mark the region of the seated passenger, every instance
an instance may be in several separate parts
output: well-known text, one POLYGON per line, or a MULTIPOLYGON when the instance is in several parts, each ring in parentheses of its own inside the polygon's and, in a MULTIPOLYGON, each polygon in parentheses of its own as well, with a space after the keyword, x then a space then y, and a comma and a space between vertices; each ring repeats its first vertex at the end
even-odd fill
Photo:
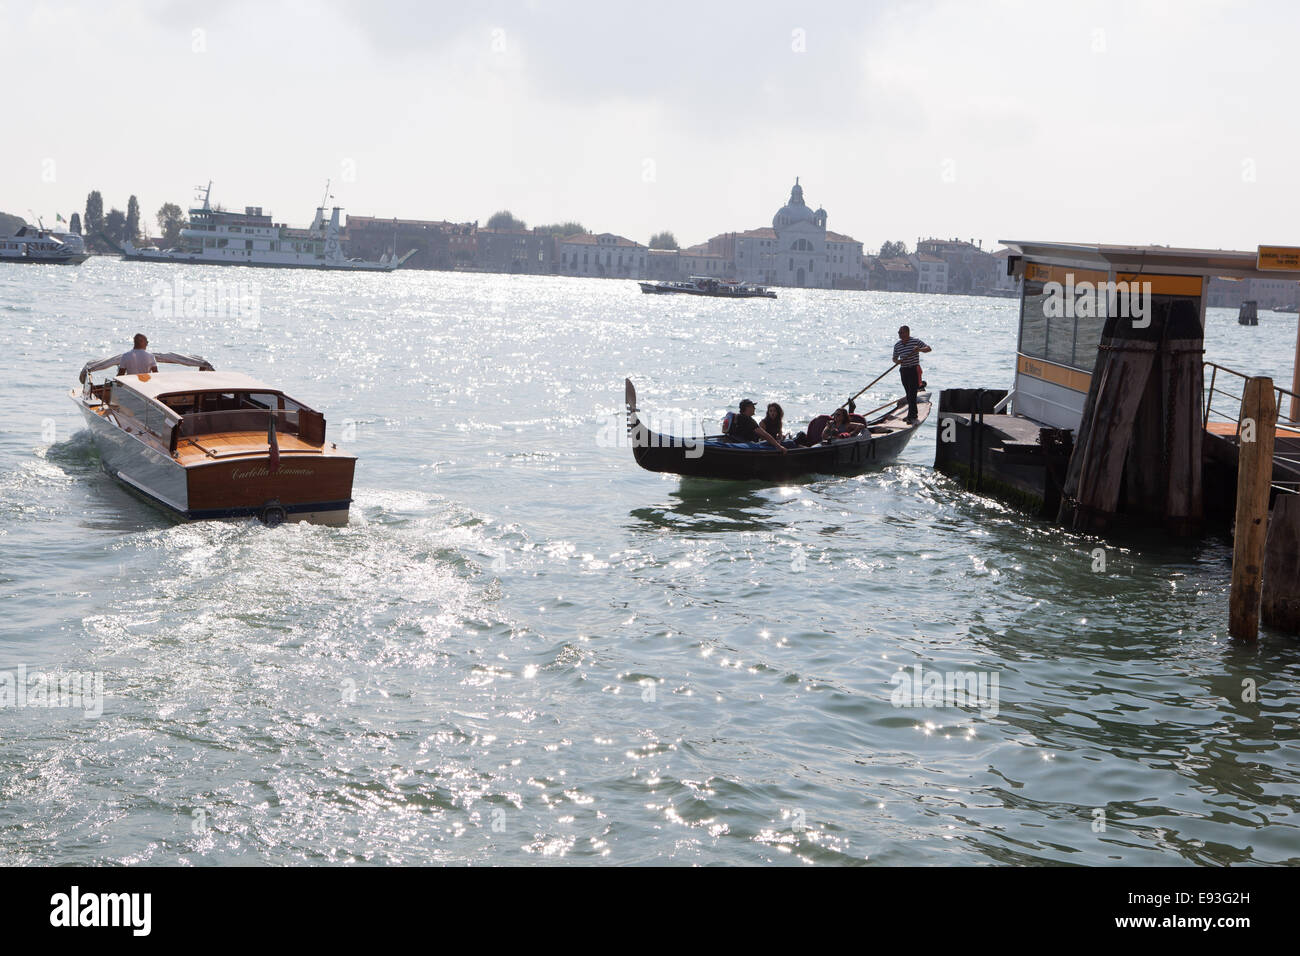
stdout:
POLYGON ((771 402, 767 407, 765 417, 759 425, 765 432, 779 442, 784 441, 783 426, 783 419, 784 415, 782 407, 777 402, 771 402))
POLYGON ((826 442, 833 439, 851 437, 860 433, 866 428, 865 424, 852 421, 847 410, 843 407, 835 410, 825 427, 822 434, 822 441, 826 442))
POLYGON ((727 437, 733 441, 748 442, 766 441, 782 452, 786 452, 785 448, 778 440, 774 438, 754 419, 753 415, 756 410, 756 404, 749 400, 742 400, 739 406, 739 413, 733 418, 727 437))
POLYGON ((118 375, 136 375, 146 373, 156 373, 158 369, 153 355, 148 350, 148 341, 146 336, 142 334, 136 334, 133 339, 133 349, 122 354, 118 360, 118 375))

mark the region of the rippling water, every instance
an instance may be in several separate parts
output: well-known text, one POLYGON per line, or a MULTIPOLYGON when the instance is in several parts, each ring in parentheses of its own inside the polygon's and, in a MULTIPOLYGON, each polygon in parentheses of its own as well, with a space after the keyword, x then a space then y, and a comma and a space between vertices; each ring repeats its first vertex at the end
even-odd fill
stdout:
MULTIPOLYGON (((1228 544, 1109 543, 1105 572, 1093 572, 1093 541, 972 496, 933 471, 933 424, 882 472, 773 487, 679 480, 640 471, 619 441, 623 376, 632 376, 651 420, 714 419, 741 397, 781 400, 792 423, 832 406, 883 370, 900 319, 936 348, 925 364, 932 387, 1009 384, 1016 303, 997 299, 781 290, 779 300, 737 303, 641 296, 634 282, 414 273, 373 276, 163 266, 94 260, 81 267, 0 270, 0 320, 7 336, 0 443, 0 671, 103 674, 103 715, 39 706, 0 709, 0 863, 608 862, 613 863, 1299 863, 1298 641, 1270 633, 1249 649, 1227 640, 1228 544), (67 396, 83 361, 122 349, 138 329, 161 351, 190 351, 273 382, 320 409, 360 458, 349 527, 172 522, 107 479, 67 396), (178 275, 189 282, 256 282, 259 322, 155 315, 156 291, 178 275), (997 681, 996 706, 895 706, 897 674, 977 672, 997 681)), ((1263 312, 1257 329, 1212 310, 1207 357, 1289 382, 1296 319, 1263 312)), ((892 374, 871 395, 884 402, 897 389, 892 374)))

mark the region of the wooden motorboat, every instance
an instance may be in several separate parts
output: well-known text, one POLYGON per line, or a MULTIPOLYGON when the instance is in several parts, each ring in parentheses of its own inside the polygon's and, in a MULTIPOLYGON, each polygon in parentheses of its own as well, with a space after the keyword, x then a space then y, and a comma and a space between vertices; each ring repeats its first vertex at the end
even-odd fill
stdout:
POLYGON ((695 477, 779 481, 810 474, 857 474, 897 458, 927 418, 931 409, 929 392, 918 393, 918 421, 907 423, 907 401, 904 397, 868 414, 883 413, 865 420, 866 428, 858 435, 805 446, 788 443, 784 453, 765 443, 735 443, 723 436, 683 437, 652 432, 639 418, 635 389, 629 378, 625 386, 629 434, 636 462, 647 470, 695 477))
POLYGON ((355 459, 327 441, 325 416, 277 389, 238 372, 217 372, 201 357, 173 354, 154 354, 156 363, 189 367, 137 375, 113 375, 96 385, 91 373, 117 365, 118 356, 85 365, 81 373, 82 388, 70 392, 85 418, 106 471, 135 493, 183 520, 254 516, 271 525, 287 520, 343 526, 348 520, 355 459))

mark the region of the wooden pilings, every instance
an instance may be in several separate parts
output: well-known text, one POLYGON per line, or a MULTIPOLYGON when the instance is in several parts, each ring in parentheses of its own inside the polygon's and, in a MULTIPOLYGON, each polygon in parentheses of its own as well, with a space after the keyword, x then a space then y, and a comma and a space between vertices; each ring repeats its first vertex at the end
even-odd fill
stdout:
POLYGON ((1107 320, 1065 482, 1058 520, 1077 531, 1105 534, 1116 524, 1122 501, 1125 515, 1143 522, 1162 523, 1173 535, 1197 534, 1203 521, 1202 460, 1202 359, 1203 337, 1197 300, 1171 297, 1154 302, 1150 323, 1142 325, 1114 317, 1107 320))
POLYGON ((1261 618, 1264 624, 1295 634, 1300 634, 1300 494, 1283 494, 1278 496, 1269 519, 1266 545, 1261 606, 1261 618))
POLYGON ((1277 417, 1277 409, 1272 379, 1264 377, 1252 377, 1246 381, 1242 404, 1233 564, 1230 597, 1230 636, 1240 640, 1255 641, 1258 633, 1277 417))

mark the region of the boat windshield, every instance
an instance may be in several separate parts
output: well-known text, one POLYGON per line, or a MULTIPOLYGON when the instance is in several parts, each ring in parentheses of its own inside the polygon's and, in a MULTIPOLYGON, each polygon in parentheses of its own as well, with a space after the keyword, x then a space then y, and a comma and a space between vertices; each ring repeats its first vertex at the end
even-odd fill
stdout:
POLYGON ((180 435, 184 437, 251 432, 267 434, 273 416, 277 433, 297 436, 307 443, 324 444, 325 422, 323 415, 279 393, 257 392, 201 392, 168 394, 160 397, 167 406, 181 416, 180 435))
POLYGON ((255 433, 265 436, 269 432, 270 418, 274 415, 277 433, 295 435, 299 434, 301 427, 301 416, 299 411, 285 411, 265 409, 231 409, 208 412, 195 412, 184 414, 180 421, 180 433, 182 437, 193 437, 218 434, 255 433))

